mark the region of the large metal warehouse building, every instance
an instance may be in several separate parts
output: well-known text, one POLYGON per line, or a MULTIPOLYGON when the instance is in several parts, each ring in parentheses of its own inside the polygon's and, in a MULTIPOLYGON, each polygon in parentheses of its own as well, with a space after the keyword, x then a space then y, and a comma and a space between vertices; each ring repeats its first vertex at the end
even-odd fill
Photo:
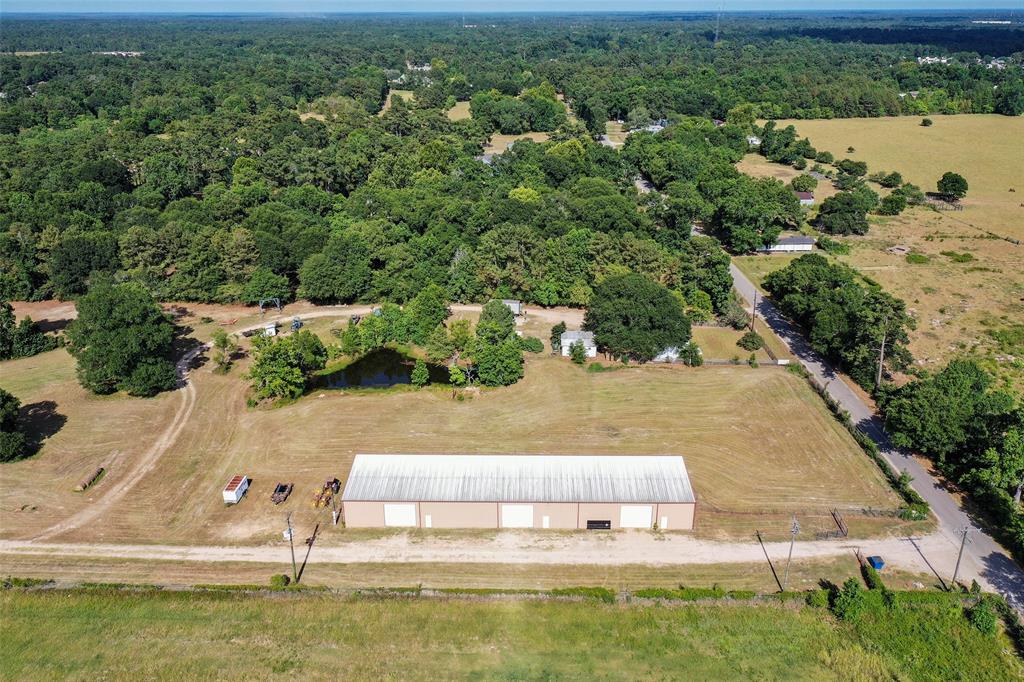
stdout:
POLYGON ((651 528, 656 524, 660 529, 684 530, 693 528, 695 499, 682 456, 488 455, 394 455, 360 454, 356 456, 342 496, 344 517, 347 527, 489 528, 613 529, 622 528, 651 528))

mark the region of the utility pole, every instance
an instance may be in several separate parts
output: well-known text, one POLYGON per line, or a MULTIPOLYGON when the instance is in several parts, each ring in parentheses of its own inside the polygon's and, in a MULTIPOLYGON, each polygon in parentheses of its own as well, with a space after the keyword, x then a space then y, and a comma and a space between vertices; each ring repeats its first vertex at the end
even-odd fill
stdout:
POLYGON ((750 331, 753 332, 755 331, 755 325, 757 314, 757 298, 758 292, 755 287, 753 298, 752 310, 750 326, 750 331))
POLYGON ((287 534, 290 545, 293 570, 293 581, 297 583, 297 572, 295 555, 294 550, 293 535, 293 531, 290 520, 291 518, 291 512, 289 512, 286 517, 287 529, 287 534))
POLYGON ((883 335, 880 349, 878 365, 876 377, 876 389, 880 388, 882 379, 882 375, 886 340, 887 338, 889 317, 888 315, 883 323, 883 335))
POLYGON ((800 526, 794 514, 792 519, 791 532, 791 543, 783 582, 782 591, 785 592, 788 585, 788 578, 795 539, 800 530, 800 526))
POLYGON ((971 529, 965 525, 961 531, 962 535, 962 538, 957 560, 954 571, 950 589, 955 589, 959 569, 964 548, 968 534, 971 529))

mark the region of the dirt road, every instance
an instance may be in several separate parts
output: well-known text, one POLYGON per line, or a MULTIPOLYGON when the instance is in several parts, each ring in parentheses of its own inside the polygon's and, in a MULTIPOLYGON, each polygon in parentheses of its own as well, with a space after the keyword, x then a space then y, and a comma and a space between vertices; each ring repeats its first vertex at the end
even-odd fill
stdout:
MULTIPOLYGON (((730 563, 757 563, 765 560, 765 550, 775 563, 784 561, 790 545, 785 542, 766 543, 763 550, 758 542, 721 542, 701 540, 682 534, 657 534, 647 531, 581 534, 501 531, 490 537, 449 538, 409 533, 339 544, 318 543, 310 555, 310 563, 491 563, 514 564, 645 565, 658 566, 730 563)), ((7 540, 0 542, 0 555, 44 554, 48 556, 114 557, 122 559, 279 563, 290 561, 288 544, 283 540, 260 546, 194 546, 60 543, 7 540)), ((859 542, 835 541, 796 542, 793 557, 798 560, 848 555, 859 547, 865 554, 883 555, 888 566, 916 573, 933 573, 948 581, 956 559, 956 546, 939 533, 915 539, 889 538, 859 542)))
POLYGON ((52 526, 36 536, 35 540, 43 540, 51 538, 89 523, 108 511, 115 503, 124 498, 139 481, 154 468, 162 456, 175 442, 191 416, 196 403, 196 390, 194 384, 188 381, 188 371, 193 360, 206 349, 205 345, 189 351, 177 362, 176 371, 181 387, 179 391, 180 403, 172 421, 148 450, 143 453, 125 476, 103 490, 103 494, 97 497, 94 503, 83 511, 52 526))

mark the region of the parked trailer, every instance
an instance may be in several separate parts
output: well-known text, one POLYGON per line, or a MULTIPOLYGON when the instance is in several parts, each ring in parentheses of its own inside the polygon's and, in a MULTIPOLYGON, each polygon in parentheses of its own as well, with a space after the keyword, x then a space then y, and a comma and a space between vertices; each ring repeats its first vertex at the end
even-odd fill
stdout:
POLYGON ((249 486, 249 479, 243 475, 236 475, 228 482, 223 491, 223 500, 225 504, 237 504, 243 497, 249 486))

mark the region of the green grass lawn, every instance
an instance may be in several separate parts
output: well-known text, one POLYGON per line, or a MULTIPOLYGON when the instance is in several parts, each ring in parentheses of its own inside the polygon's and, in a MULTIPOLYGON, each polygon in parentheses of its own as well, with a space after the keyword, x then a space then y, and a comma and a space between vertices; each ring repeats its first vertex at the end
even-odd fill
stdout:
POLYGON ((118 592, 107 590, 6 590, 0 596, 4 679, 323 679, 867 679, 1012 679, 1022 673, 1019 661, 1008 652, 1005 638, 987 638, 970 628, 956 610, 942 605, 912 605, 897 617, 851 625, 835 621, 826 610, 796 605, 733 603, 650 605, 553 601, 348 597, 329 594, 263 594, 164 592, 118 592))

